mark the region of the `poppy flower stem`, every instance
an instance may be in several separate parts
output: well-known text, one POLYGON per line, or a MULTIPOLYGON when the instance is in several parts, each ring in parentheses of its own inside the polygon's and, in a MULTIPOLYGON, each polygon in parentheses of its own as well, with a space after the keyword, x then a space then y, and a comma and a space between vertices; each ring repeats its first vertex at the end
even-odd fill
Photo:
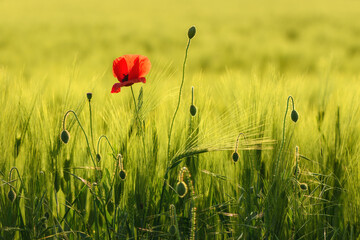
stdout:
POLYGON ((280 159, 281 154, 285 140, 285 128, 286 118, 289 106, 289 102, 291 98, 292 102, 292 106, 294 111, 294 101, 292 96, 289 96, 287 100, 287 104, 285 113, 283 121, 283 129, 282 140, 280 148, 277 159, 275 167, 275 174, 277 174, 278 168, 278 166, 280 159))
POLYGON ((185 56, 183 64, 182 77, 182 81, 180 86, 178 102, 177 106, 174 113, 170 127, 168 139, 168 158, 170 161, 170 155, 171 137, 172 131, 175 119, 181 102, 182 86, 183 88, 185 73, 185 69, 188 52, 188 51, 190 44, 190 39, 189 37, 185 53, 185 56))
POLYGON ((138 111, 135 97, 133 90, 133 88, 131 85, 130 89, 131 87, 131 91, 134 103, 135 107, 136 114, 138 119, 140 118, 138 118, 137 109, 138 111))
POLYGON ((82 125, 79 120, 77 114, 72 110, 70 110, 66 112, 64 116, 63 123, 63 130, 67 129, 66 128, 66 119, 68 115, 68 114, 72 113, 75 117, 85 137, 87 144, 88 149, 90 156, 95 168, 96 168, 97 165, 96 164, 93 157, 91 150, 90 144, 86 133, 82 125))
MULTIPOLYGON (((24 185, 22 179, 17 168, 16 167, 12 167, 9 172, 9 182, 8 180, 9 184, 11 181, 12 171, 14 170, 16 171, 21 183, 21 185, 25 186, 24 185)), ((15 190, 15 189, 10 183, 9 186, 15 190)), ((25 188, 24 189, 25 191, 25 188)))
POLYGON ((99 155, 100 151, 100 143, 103 138, 105 138, 113 153, 112 154, 115 160, 116 159, 117 159, 114 149, 111 144, 109 140, 106 135, 103 135, 99 137, 97 144, 97 152, 99 155))
POLYGON ((95 148, 94 142, 93 131, 92 116, 91 102, 90 98, 88 102, 89 103, 89 107, 90 119, 90 131, 91 141, 94 153, 95 151, 96 153, 95 148))
MULTIPOLYGON (((191 40, 189 37, 186 49, 185 54, 183 65, 182 75, 182 79, 180 87, 179 94, 178 103, 174 113, 170 127, 168 138, 168 147, 167 151, 168 155, 167 169, 164 177, 164 181, 163 185, 160 199, 159 204, 159 215, 161 212, 163 199, 166 186, 167 179, 168 177, 168 173, 170 169, 169 165, 171 157, 170 157, 171 137, 173 127, 174 123, 180 104, 181 100, 182 88, 184 83, 185 73, 185 69, 188 52, 191 40)), ((159 217, 156 222, 157 224, 159 220, 159 217)))

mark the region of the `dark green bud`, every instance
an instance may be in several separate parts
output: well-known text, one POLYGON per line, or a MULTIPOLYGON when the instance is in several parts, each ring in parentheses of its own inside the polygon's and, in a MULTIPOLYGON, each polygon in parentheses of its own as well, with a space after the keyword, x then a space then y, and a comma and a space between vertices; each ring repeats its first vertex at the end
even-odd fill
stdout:
POLYGON ((112 213, 114 210, 114 202, 113 201, 109 201, 107 205, 107 209, 109 213, 112 213))
POLYGON ((87 93, 87 99, 90 101, 92 98, 92 93, 87 93))
POLYGON ((236 163, 237 162, 239 158, 239 154, 236 152, 235 151, 232 155, 232 160, 236 163))
POLYGON ((298 118, 298 112, 297 114, 296 110, 293 110, 291 113, 291 117, 292 121, 297 122, 298 118))
POLYGON ((178 182, 176 188, 176 190, 180 198, 183 198, 187 193, 188 189, 186 184, 184 183, 186 182, 180 181, 182 182, 178 182))
POLYGON ((16 198, 16 194, 11 188, 8 194, 8 199, 12 202, 14 202, 16 198))
POLYGON ((122 171, 121 169, 119 175, 121 180, 125 180, 126 176, 126 172, 122 169, 122 171))
POLYGON ((193 105, 191 105, 190 108, 190 112, 192 116, 195 116, 197 112, 197 111, 196 107, 193 105))
POLYGON ((189 39, 191 39, 195 36, 196 32, 196 30, 195 26, 191 26, 193 27, 190 27, 188 31, 188 35, 189 39))
POLYGON ((176 227, 173 225, 172 224, 169 228, 169 233, 172 237, 173 236, 176 234, 176 227))
POLYGON ((305 183, 300 183, 300 189, 304 191, 307 191, 308 189, 308 185, 305 183))
POLYGON ((98 152, 98 154, 96 154, 96 159, 99 163, 101 160, 101 156, 98 152))
POLYGON ((69 140, 70 136, 69 132, 67 130, 63 130, 60 137, 63 143, 67 144, 69 140))
POLYGON ((46 219, 49 219, 50 216, 48 212, 45 212, 45 215, 44 215, 46 219))

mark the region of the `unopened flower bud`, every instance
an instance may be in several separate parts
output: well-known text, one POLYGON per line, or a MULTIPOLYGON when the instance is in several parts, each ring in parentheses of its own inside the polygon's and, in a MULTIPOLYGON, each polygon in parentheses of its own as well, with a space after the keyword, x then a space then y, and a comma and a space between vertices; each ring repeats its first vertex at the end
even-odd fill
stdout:
POLYGON ((112 213, 114 210, 114 202, 113 201, 109 201, 107 205, 107 209, 109 213, 112 213))
POLYGON ((291 117, 292 121, 297 122, 298 118, 298 112, 297 114, 296 110, 293 110, 291 113, 291 117))
POLYGON ((15 202, 14 201, 16 198, 16 194, 11 188, 8 194, 8 198, 11 202, 15 202))
POLYGON ((190 27, 188 31, 188 35, 189 39, 191 39, 195 36, 196 32, 196 30, 195 26, 191 26, 193 27, 190 27))
POLYGON ((101 156, 98 152, 98 154, 96 154, 96 159, 99 163, 101 160, 101 156))
POLYGON ((92 98, 92 93, 87 93, 87 99, 90 101, 92 98))
POLYGON ((70 133, 66 130, 63 130, 61 133, 60 137, 62 141, 66 144, 68 143, 70 137, 70 133))
POLYGON ((126 172, 122 169, 121 168, 119 175, 121 179, 121 180, 125 180, 126 176, 126 172))
POLYGON ((196 107, 193 105, 191 105, 190 108, 190 112, 192 116, 195 116, 197 112, 197 111, 196 107))
POLYGON ((236 152, 235 151, 232 155, 232 160, 236 163, 237 162, 239 158, 239 154, 236 152))
POLYGON ((186 182, 181 181, 177 183, 176 190, 180 198, 183 198, 187 193, 188 189, 186 184, 184 183, 186 182))
POLYGON ((176 234, 176 227, 173 225, 172 224, 169 228, 169 233, 172 237, 173 236, 176 234))
POLYGON ((304 191, 307 191, 308 189, 308 185, 305 183, 300 183, 300 189, 304 191))

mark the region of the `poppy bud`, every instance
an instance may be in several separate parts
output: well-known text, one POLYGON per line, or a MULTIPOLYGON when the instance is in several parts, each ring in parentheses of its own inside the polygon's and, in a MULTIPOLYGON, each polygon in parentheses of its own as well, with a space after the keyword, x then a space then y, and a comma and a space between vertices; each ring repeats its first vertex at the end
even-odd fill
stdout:
POLYGON ((184 183, 186 182, 181 181, 177 183, 176 190, 180 198, 183 198, 187 193, 188 189, 186 184, 184 183))
POLYGON ((297 122, 298 118, 298 112, 297 114, 296 110, 293 110, 291 113, 291 117, 292 121, 297 122))
POLYGON ((169 228, 169 233, 172 237, 173 236, 176 234, 176 227, 173 225, 172 224, 169 228))
POLYGON ((11 202, 15 202, 14 201, 16 198, 16 194, 11 188, 8 194, 8 198, 11 202))
POLYGON ((66 144, 68 143, 70 136, 69 132, 67 130, 63 130, 60 137, 62 141, 66 144))
POLYGON ((121 168, 119 175, 121 179, 121 180, 125 180, 126 176, 126 172, 122 169, 121 168))
POLYGON ((114 210, 114 205, 113 201, 109 201, 109 203, 107 205, 107 209, 109 213, 112 213, 114 210))
POLYGON ((44 216, 45 216, 46 219, 49 219, 50 216, 48 212, 46 212, 44 216))
POLYGON ((98 152, 98 154, 96 154, 96 159, 99 163, 101 160, 101 156, 98 152))
POLYGON ((239 154, 236 152, 235 151, 232 155, 232 160, 236 163, 237 162, 239 158, 239 154))
POLYGON ((89 101, 92 99, 92 93, 87 93, 87 97, 89 101))
POLYGON ((300 189, 304 191, 307 191, 308 187, 309 186, 305 183, 300 183, 300 189))
POLYGON ((196 32, 196 30, 195 26, 191 26, 193 27, 190 27, 188 31, 188 35, 189 39, 191 39, 195 36, 196 32))
POLYGON ((190 112, 192 116, 195 116, 197 111, 196 107, 193 105, 191 105, 190 108, 190 112))

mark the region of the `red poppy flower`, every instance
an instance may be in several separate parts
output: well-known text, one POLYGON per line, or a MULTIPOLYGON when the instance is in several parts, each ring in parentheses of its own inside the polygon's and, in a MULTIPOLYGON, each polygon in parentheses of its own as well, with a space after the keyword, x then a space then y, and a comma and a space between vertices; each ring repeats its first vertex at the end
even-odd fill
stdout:
POLYGON ((124 55, 115 59, 113 62, 113 72, 114 76, 118 79, 119 83, 115 83, 112 88, 111 93, 117 93, 121 91, 121 87, 134 85, 132 84, 140 82, 146 83, 145 75, 150 71, 151 65, 150 61, 146 56, 138 55, 124 55))

